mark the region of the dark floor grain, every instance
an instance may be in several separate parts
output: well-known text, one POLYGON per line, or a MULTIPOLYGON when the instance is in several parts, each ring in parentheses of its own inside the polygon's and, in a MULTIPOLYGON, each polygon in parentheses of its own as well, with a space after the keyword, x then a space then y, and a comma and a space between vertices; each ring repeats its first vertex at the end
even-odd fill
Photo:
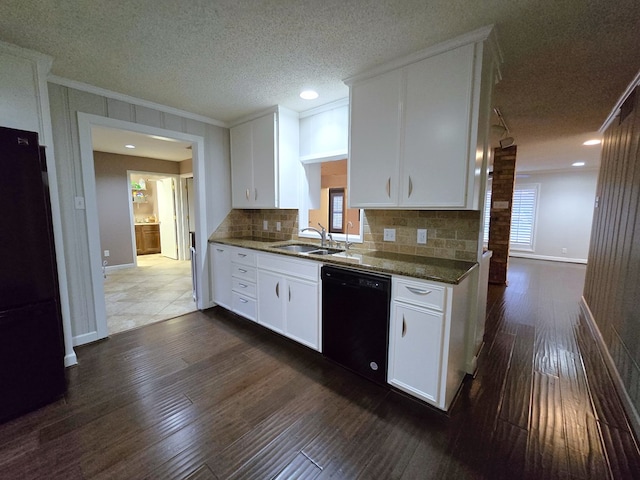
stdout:
POLYGON ((584 280, 585 266, 511 259, 508 286, 489 286, 485 343, 476 377, 465 381, 448 416, 409 397, 356 376, 311 351, 219 308, 195 313, 114 336, 109 340, 77 348, 79 365, 67 371, 69 389, 64 398, 44 408, 0 425, 0 479, 209 479, 514 479, 617 479, 640 478, 640 453, 609 375, 578 306, 584 280))

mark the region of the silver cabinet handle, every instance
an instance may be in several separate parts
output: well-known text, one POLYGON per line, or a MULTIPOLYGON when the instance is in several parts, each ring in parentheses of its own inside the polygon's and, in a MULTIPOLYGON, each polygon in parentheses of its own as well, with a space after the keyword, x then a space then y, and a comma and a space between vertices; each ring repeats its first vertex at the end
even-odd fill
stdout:
POLYGON ((249 190, 247 187, 246 192, 246 199, 249 200, 249 190))
POLYGON ((257 188, 255 188, 254 199, 256 202, 258 197, 258 192, 257 188))
POLYGON ((247 270, 239 268, 238 267, 238 271, 242 273, 247 273, 247 270))
POLYGON ((219 248, 217 248, 216 251, 220 252, 224 252, 224 250, 219 248))
POLYGON ((290 303, 291 301, 291 289, 289 285, 288 292, 288 297, 289 297, 288 299, 290 303))
POLYGON ((239 301, 242 303, 246 303, 244 304, 248 303, 248 300, 247 300, 243 298, 239 298, 239 301))
POLYGON ((246 254, 240 253, 236 254, 241 257, 245 257, 248 255, 246 254))
POLYGON ((386 186, 386 191, 389 198, 390 198, 390 180, 391 180, 389 176, 386 186))
POLYGON ((412 180, 410 176, 409 177, 408 194, 408 199, 411 196, 413 188, 412 180))
POLYGON ((279 281, 276 285, 275 291, 276 293, 276 295, 279 299, 279 281))
POLYGON ((238 283, 238 286, 241 288, 247 288, 247 285, 242 283, 238 283))
POLYGON ((430 290, 425 290, 414 288, 415 287, 406 286, 407 289, 412 293, 419 295, 426 295, 432 293, 432 291, 430 290))
POLYGON ((402 323, 402 337, 405 337, 407 329, 406 324, 405 317, 403 314, 402 323))

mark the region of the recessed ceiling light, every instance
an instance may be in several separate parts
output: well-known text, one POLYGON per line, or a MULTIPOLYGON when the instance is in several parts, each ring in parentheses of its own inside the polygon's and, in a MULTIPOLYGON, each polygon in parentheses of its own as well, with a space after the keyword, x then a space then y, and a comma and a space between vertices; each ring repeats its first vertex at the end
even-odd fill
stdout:
POLYGON ((589 146, 592 145, 597 145, 601 143, 601 140, 597 139, 592 139, 584 142, 583 145, 589 146))
POLYGON ((572 166, 577 167, 584 166, 585 164, 585 162, 583 161, 580 161, 572 163, 572 166))
POLYGON ((135 145, 131 144, 127 144, 126 143, 125 148, 131 149, 135 149, 136 148, 135 145))
POLYGON ((307 100, 311 100, 315 99, 319 96, 317 92, 313 90, 305 90, 300 93, 300 97, 303 99, 307 100))

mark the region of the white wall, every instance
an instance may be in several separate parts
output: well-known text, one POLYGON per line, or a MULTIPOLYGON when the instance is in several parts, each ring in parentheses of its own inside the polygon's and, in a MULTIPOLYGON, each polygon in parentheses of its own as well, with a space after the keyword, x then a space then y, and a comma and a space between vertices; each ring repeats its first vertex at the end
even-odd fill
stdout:
POLYGON ((520 184, 539 184, 539 193, 533 252, 521 252, 513 250, 509 253, 514 256, 552 260, 586 263, 588 255, 597 181, 598 170, 590 169, 551 173, 533 173, 519 174, 516 178, 516 186, 520 184), (563 247, 567 249, 566 254, 562 252, 563 247))

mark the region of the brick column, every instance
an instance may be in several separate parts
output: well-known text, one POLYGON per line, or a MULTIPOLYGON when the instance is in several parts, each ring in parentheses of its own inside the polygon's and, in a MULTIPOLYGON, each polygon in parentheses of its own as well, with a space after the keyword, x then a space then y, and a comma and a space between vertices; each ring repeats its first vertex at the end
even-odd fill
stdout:
POLYGON ((494 149, 494 154, 491 203, 488 248, 494 252, 490 261, 489 278, 490 283, 506 285, 509 253, 509 246, 513 193, 514 188, 517 145, 503 149, 499 148, 494 149))

